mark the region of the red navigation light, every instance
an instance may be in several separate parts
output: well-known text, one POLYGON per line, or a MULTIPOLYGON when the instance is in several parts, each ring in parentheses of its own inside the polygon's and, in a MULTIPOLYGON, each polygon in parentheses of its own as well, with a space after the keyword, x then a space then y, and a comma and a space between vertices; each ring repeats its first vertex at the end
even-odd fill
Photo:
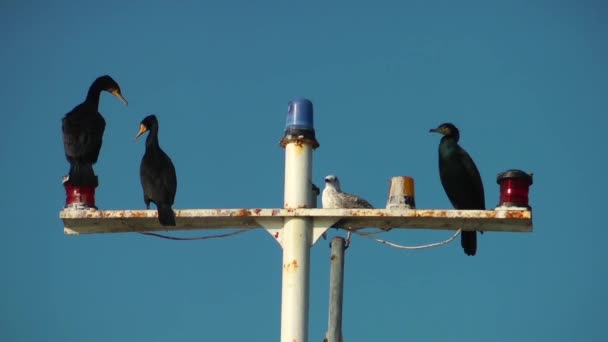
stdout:
POLYGON ((524 207, 530 209, 529 202, 529 188, 533 183, 533 179, 532 175, 520 170, 511 169, 497 175, 497 182, 500 186, 500 191, 499 206, 512 207, 524 207))
POLYGON ((92 208, 96 209, 95 204, 95 191, 96 185, 84 186, 76 186, 72 184, 68 181, 63 183, 66 191, 66 208, 81 209, 92 208))

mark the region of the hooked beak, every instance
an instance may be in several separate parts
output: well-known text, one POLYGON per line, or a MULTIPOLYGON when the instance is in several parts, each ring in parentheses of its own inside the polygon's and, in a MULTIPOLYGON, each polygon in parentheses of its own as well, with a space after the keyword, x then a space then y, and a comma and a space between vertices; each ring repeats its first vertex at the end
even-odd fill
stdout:
POLYGON ((439 128, 432 128, 434 129, 430 129, 429 132, 431 133, 435 132, 433 133, 445 134, 443 130, 439 128))
POLYGON ((128 102, 127 101, 122 95, 118 89, 115 89, 110 92, 119 99, 126 105, 128 106, 128 102))
POLYGON ((140 128, 137 134, 134 139, 134 141, 140 137, 143 134, 148 131, 147 127, 143 124, 140 124, 140 128))

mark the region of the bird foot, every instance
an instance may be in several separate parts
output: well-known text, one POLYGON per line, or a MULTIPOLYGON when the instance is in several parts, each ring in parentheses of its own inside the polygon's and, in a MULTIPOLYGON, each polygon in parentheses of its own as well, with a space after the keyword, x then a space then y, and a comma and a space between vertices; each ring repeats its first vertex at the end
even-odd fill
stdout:
POLYGON ((347 236, 345 240, 344 249, 346 250, 350 245, 351 238, 352 234, 351 231, 348 231, 347 234, 347 236))

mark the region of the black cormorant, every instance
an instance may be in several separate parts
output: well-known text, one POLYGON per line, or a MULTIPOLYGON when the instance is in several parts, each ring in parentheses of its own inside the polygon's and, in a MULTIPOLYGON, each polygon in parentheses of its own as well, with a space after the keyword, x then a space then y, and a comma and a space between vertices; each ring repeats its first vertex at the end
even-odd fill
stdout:
POLYGON ((172 209, 176 192, 177 184, 176 174, 174 166, 168 155, 160 148, 158 138, 158 121, 155 115, 149 115, 141 122, 139 131, 134 139, 136 139, 144 133, 149 131, 146 141, 146 149, 140 165, 140 177, 144 195, 144 201, 148 210, 151 202, 154 202, 157 207, 158 218, 161 225, 170 226, 175 226, 175 215, 172 209))
POLYGON ((97 162, 102 143, 103 134, 105 129, 105 121, 102 115, 98 111, 99 100, 101 91, 107 91, 114 95, 127 105, 127 102, 121 93, 119 86, 110 76, 106 75, 98 78, 91 84, 85 101, 80 104, 64 116, 62 123, 63 138, 65 153, 66 157, 70 164, 70 169, 68 181, 72 184, 77 186, 90 185, 97 185, 97 181, 93 170, 92 165, 97 162))
MULTIPOLYGON (((438 127, 429 131, 442 134, 443 136, 439 145, 439 170, 442 185, 448 197, 454 208, 462 210, 485 209, 485 200, 482 180, 479 172, 474 162, 467 152, 459 146, 459 131, 452 123, 444 123, 438 127)), ((467 255, 475 255, 477 247, 477 236, 475 231, 463 231, 461 234, 461 245, 467 255)))

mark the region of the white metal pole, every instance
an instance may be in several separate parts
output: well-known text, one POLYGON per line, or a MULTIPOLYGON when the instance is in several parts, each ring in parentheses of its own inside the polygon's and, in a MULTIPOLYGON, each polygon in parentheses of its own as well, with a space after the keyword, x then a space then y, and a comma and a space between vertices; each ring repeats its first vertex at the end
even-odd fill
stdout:
MULTIPOLYGON (((309 275, 310 248, 312 240, 313 222, 312 218, 303 217, 286 218, 283 233, 282 241, 283 251, 282 302, 281 319, 281 342, 308 342, 309 275)), ((286 147, 284 208, 303 208, 311 206, 311 194, 312 152, 313 146, 308 142, 300 140, 287 141, 286 147)))
MULTIPOLYGON (((281 317, 281 342, 308 342, 308 326, 310 251, 313 235, 313 217, 291 217, 285 219, 281 242, 283 249, 282 304, 281 317)), ((298 98, 289 102, 286 124, 285 134, 279 145, 285 148, 285 176, 284 209, 310 208, 313 206, 312 191, 312 151, 319 146, 315 136, 313 120, 313 105, 311 101, 303 98, 298 98)))

